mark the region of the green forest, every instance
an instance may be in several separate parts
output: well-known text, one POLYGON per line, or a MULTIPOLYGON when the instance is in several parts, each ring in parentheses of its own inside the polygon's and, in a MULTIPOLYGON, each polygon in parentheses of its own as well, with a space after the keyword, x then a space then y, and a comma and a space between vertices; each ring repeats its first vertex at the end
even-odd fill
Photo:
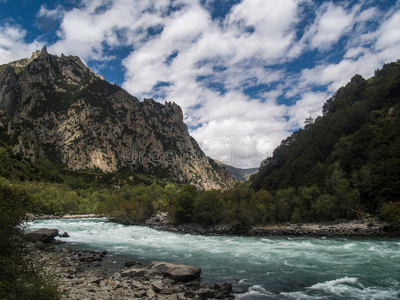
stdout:
POLYGON ((322 116, 315 119, 307 119, 304 128, 295 132, 281 143, 273 152, 273 156, 266 159, 262 164, 258 173, 251 178, 252 186, 256 191, 263 189, 269 190, 274 196, 275 201, 286 211, 278 221, 310 221, 357 218, 371 215, 380 217, 388 221, 400 222, 400 61, 385 65, 381 70, 377 70, 372 78, 366 80, 359 75, 354 76, 348 84, 337 91, 323 106, 322 116))

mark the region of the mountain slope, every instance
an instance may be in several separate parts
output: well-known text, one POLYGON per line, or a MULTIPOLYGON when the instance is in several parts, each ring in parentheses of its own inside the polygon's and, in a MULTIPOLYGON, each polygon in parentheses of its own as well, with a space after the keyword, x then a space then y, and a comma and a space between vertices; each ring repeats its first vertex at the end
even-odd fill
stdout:
MULTIPOLYGON (((266 189, 275 193, 280 190, 294 188, 299 191, 306 187, 314 186, 318 188, 318 195, 325 192, 334 197, 321 201, 320 206, 337 205, 343 205, 343 211, 350 210, 354 213, 358 210, 370 212, 378 212, 384 203, 400 201, 400 120, 400 61, 384 65, 383 69, 375 71, 375 76, 367 80, 358 75, 354 76, 346 86, 339 89, 332 98, 327 101, 323 108, 323 116, 308 122, 304 128, 295 132, 281 143, 273 152, 273 156, 266 159, 262 164, 259 172, 251 177, 253 187, 257 190, 266 189)), ((308 203, 305 207, 315 204, 311 191, 308 197, 304 196, 308 203)))
POLYGON ((189 135, 180 106, 167 102, 163 105, 150 99, 141 102, 116 85, 112 85, 93 73, 75 56, 56 56, 48 54, 46 48, 42 50, 34 52, 30 59, 23 59, 0 67, 0 105, 6 112, 0 122, 7 131, 8 136, 14 136, 14 149, 35 163, 38 157, 44 154, 73 170, 99 169, 105 172, 115 172, 123 170, 135 172, 140 172, 183 183, 189 182, 200 188, 208 189, 215 188, 226 188, 232 186, 233 180, 228 173, 203 154, 197 142, 189 135), (16 130, 12 128, 22 128, 24 134, 16 130))
POLYGON ((217 164, 226 169, 227 169, 233 178, 238 180, 241 181, 245 181, 249 180, 250 176, 258 171, 258 168, 249 168, 245 169, 241 168, 237 168, 219 161, 216 161, 217 164))

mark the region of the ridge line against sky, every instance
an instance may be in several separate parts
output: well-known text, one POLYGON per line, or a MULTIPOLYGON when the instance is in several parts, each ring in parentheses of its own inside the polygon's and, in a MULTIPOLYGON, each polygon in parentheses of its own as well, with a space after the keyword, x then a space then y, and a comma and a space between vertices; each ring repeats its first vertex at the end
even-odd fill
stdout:
POLYGON ((293 131, 303 126, 305 118, 321 115, 322 105, 337 89, 344 85, 357 73, 368 79, 382 64, 400 59, 400 1, 379 1, 243 0, 139 0, 68 0, 62 1, 0 0, 0 64, 30 56, 32 52, 46 45, 51 54, 78 55, 94 72, 104 75, 106 80, 117 83, 139 99, 152 98, 160 102, 173 101, 182 106, 190 132, 208 156, 236 167, 258 167, 261 161, 271 154, 274 148, 293 131))

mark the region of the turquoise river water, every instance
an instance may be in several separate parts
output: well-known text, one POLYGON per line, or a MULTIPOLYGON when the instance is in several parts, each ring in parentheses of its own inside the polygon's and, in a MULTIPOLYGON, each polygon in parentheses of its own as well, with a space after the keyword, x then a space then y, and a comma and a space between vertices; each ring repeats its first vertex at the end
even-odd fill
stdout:
POLYGON ((103 250, 129 258, 140 260, 145 263, 154 260, 196 265, 202 269, 201 282, 232 282, 236 296, 245 299, 400 299, 400 240, 364 239, 343 239, 267 237, 207 236, 180 234, 154 230, 143 226, 126 226, 109 222, 104 218, 86 219, 42 220, 27 223, 28 230, 40 228, 57 228, 61 233, 67 231, 71 237, 63 239, 74 246, 82 249, 103 250))

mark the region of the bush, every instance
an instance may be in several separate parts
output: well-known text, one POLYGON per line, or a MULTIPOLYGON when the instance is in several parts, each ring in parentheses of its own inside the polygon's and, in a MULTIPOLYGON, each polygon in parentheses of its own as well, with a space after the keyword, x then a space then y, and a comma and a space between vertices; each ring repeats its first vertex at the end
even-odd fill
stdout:
POLYGON ((194 217, 194 221, 200 224, 207 225, 211 225, 219 223, 222 217, 222 207, 218 191, 214 190, 210 190, 212 191, 207 191, 202 193, 195 199, 194 204, 194 212, 193 210, 194 217))
POLYGON ((6 180, 0 178, 0 275, 0 299, 23 299, 27 300, 32 299, 59 299, 59 295, 55 286, 44 279, 26 258, 27 250, 24 239, 23 230, 19 225, 25 220, 26 210, 30 205, 30 199, 28 195, 15 188, 6 180))
POLYGON ((387 202, 389 203, 384 203, 382 209, 382 213, 381 218, 385 221, 397 223, 400 223, 400 202, 387 202))
POLYGON ((221 198, 224 204, 225 210, 225 222, 236 226, 245 227, 253 225, 256 223, 258 214, 259 214, 255 200, 255 194, 253 189, 248 187, 244 184, 238 184, 233 188, 225 191, 221 194, 221 198))
POLYGON ((188 223, 193 221, 194 201, 198 194, 196 187, 190 185, 186 185, 181 192, 178 193, 176 197, 173 201, 172 209, 173 221, 176 223, 188 223))

